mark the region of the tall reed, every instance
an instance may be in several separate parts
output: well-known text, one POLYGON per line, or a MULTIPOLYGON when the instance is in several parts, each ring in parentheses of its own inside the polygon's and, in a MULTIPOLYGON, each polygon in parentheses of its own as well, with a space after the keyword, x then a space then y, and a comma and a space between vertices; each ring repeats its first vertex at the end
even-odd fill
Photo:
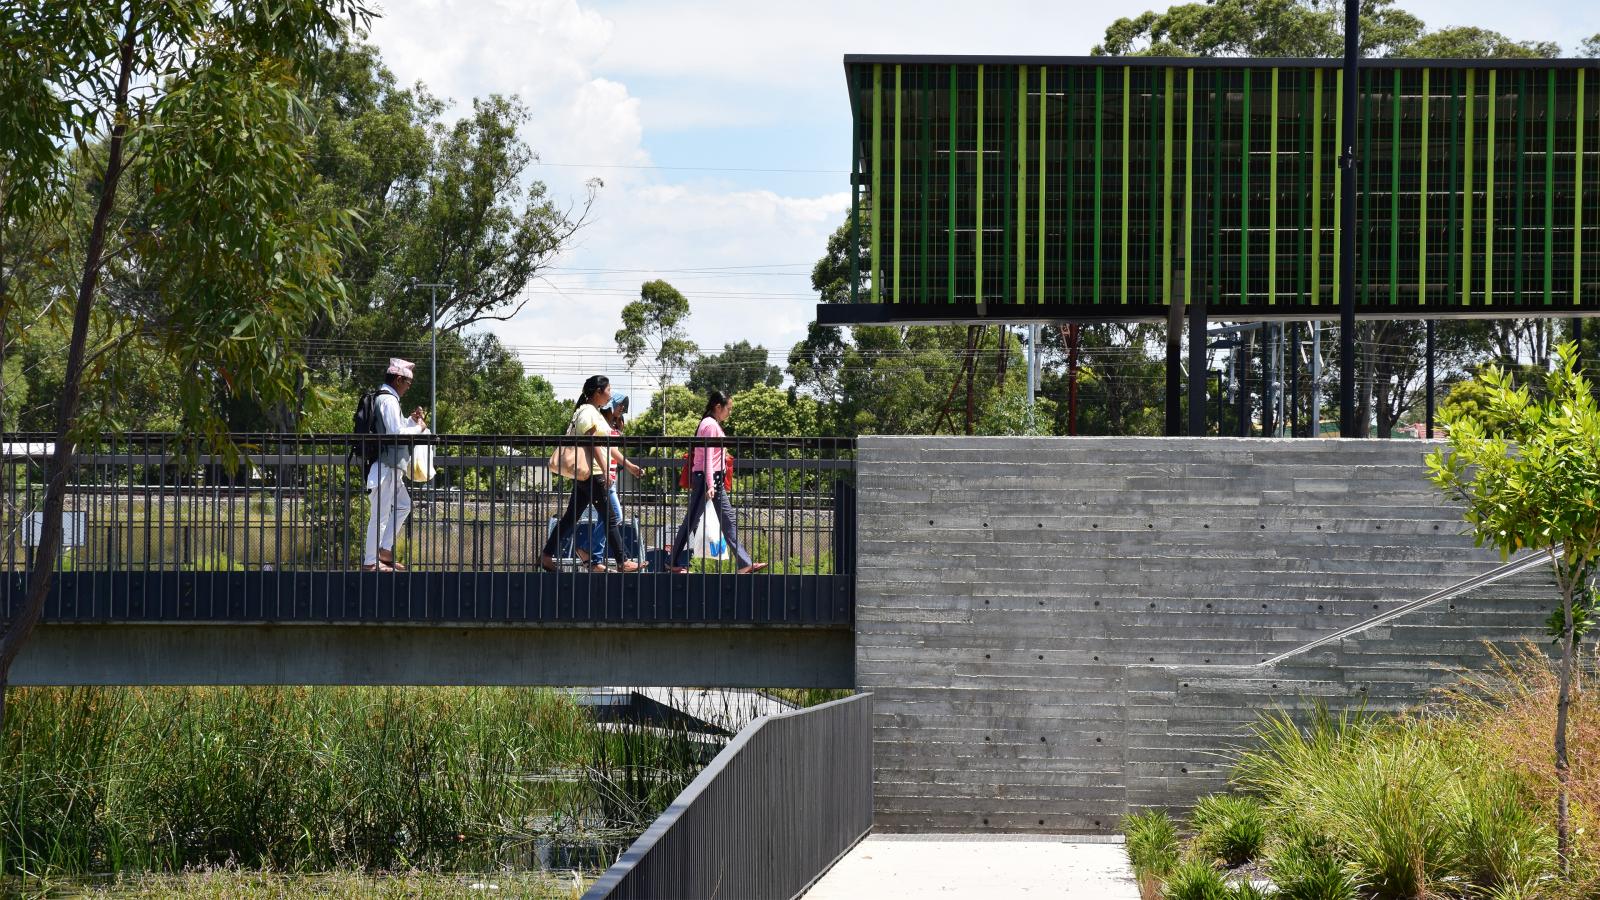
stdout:
POLYGON ((186 866, 226 863, 284 871, 477 867, 507 860, 551 836, 608 836, 621 841, 638 832, 689 782, 709 755, 700 739, 659 728, 596 724, 571 696, 551 690, 484 688, 97 688, 13 690, 0 746, 0 874, 174 871, 186 866))

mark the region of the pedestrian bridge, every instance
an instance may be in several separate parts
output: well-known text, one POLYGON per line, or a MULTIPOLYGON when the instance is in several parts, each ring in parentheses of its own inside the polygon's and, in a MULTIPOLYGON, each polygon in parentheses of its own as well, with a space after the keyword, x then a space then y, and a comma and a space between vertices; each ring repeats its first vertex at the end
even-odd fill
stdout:
MULTIPOLYGON (((578 562, 592 529, 586 520, 560 549, 561 570, 547 573, 539 565, 541 546, 568 499, 570 482, 552 478, 547 465, 552 449, 575 439, 520 436, 407 438, 433 451, 436 476, 409 489, 413 505, 396 552, 405 572, 363 572, 360 565, 369 509, 362 463, 350 458, 348 436, 239 435, 237 458, 211 454, 173 434, 113 436, 81 448, 69 479, 62 553, 41 626, 13 669, 12 684, 619 684, 764 687, 854 685, 854 445, 849 440, 728 438, 720 442, 735 458, 732 493, 742 540, 768 571, 737 576, 732 560, 697 559, 688 575, 666 572, 664 552, 685 512, 688 494, 676 485, 686 454, 705 440, 631 437, 607 439, 644 470, 618 479, 628 555, 646 566, 642 573, 589 574, 578 562)), ((4 530, 0 609, 15 616, 27 589, 26 564, 42 510, 48 437, 21 435, 0 452, 0 524, 4 530)))

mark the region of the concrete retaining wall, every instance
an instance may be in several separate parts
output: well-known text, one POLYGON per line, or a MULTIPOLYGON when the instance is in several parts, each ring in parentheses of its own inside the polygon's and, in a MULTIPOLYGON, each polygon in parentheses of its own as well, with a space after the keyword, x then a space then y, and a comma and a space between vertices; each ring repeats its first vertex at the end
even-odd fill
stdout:
POLYGON ((876 692, 877 827, 884 830, 1111 831, 1130 807, 1187 805, 1196 794, 1216 787, 1225 763, 1215 751, 1241 740, 1241 728, 1271 704, 1315 695, 1382 708, 1408 705, 1448 677, 1442 666, 1480 664, 1482 641, 1537 636, 1555 591, 1546 579, 1495 587, 1265 673, 1205 667, 1252 663, 1493 567, 1499 560, 1464 536, 1460 514, 1425 480, 1424 444, 1413 442, 875 437, 862 439, 859 454, 858 687, 876 692))

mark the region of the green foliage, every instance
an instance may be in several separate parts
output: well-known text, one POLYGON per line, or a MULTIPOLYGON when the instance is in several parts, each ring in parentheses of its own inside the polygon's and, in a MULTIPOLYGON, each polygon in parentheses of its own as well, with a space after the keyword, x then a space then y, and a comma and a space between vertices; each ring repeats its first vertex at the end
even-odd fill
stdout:
POLYGON ((309 536, 306 563, 319 568, 346 568, 359 564, 362 560, 370 502, 366 493, 365 475, 357 461, 353 465, 311 467, 308 472, 301 514, 309 536))
POLYGON ((1122 824, 1125 837, 1125 845, 1130 864, 1136 876, 1166 878, 1177 866, 1181 855, 1176 825, 1165 812, 1152 810, 1127 817, 1122 824))
POLYGON ((631 422, 628 429, 629 433, 638 434, 677 436, 693 436, 701 419, 707 397, 690 392, 687 387, 680 385, 668 385, 665 390, 657 392, 652 398, 651 404, 644 414, 631 422), (663 431, 663 416, 666 416, 666 427, 663 431))
POLYGON ((1166 882, 1163 897, 1167 900, 1232 900, 1234 892, 1221 874, 1209 864, 1201 861, 1189 861, 1176 868, 1166 882))
POLYGON ((1416 719, 1384 724, 1363 715, 1333 716, 1319 710, 1302 726, 1284 712, 1264 717, 1255 728, 1258 749, 1241 754, 1233 776, 1238 785, 1262 796, 1270 818, 1285 825, 1285 840, 1270 856, 1274 876, 1285 886, 1306 882, 1292 897, 1349 896, 1339 884, 1359 883, 1365 895, 1377 898, 1415 898, 1442 890, 1446 884, 1464 880, 1487 891, 1548 876, 1557 866, 1550 829, 1538 821, 1539 806, 1526 787, 1492 764, 1461 729, 1416 719))
POLYGON ((703 755, 686 734, 631 727, 597 728, 569 695, 547 690, 462 688, 321 688, 111 688, 14 690, 0 745, 0 803, 8 811, 0 831, 0 875, 163 871, 222 864, 295 872, 341 868, 483 870, 524 855, 540 837, 591 835, 625 841, 643 829, 697 773, 703 755))
POLYGON ((1272 860, 1268 869, 1278 889, 1277 900, 1355 900, 1357 893, 1356 886, 1347 871, 1335 857, 1326 853, 1314 853, 1295 848, 1272 860))
POLYGON ((725 425, 728 433, 743 436, 780 437, 793 437, 817 434, 817 402, 808 397, 791 395, 775 387, 763 384, 752 387, 732 397, 732 410, 725 425))
POLYGON ((691 391, 703 395, 714 389, 733 395, 761 385, 775 388, 782 384, 782 371, 769 363, 767 349, 743 340, 736 343, 726 344, 720 353, 702 355, 690 365, 687 385, 691 391))
POLYGON ((182 567, 186 571, 244 571, 245 567, 231 558, 228 554, 220 551, 213 551, 202 554, 182 567))
MULTIPOLYGON (((1093 55, 1226 56, 1269 57, 1337 57, 1343 52, 1342 7, 1308 0, 1220 0, 1210 3, 1178 4, 1162 12, 1147 12, 1135 17, 1119 19, 1106 28, 1104 42, 1090 50, 1093 55)), ((1362 53, 1367 56, 1384 56, 1416 39, 1424 24, 1413 15, 1392 7, 1392 0, 1362 3, 1362 53)))
POLYGON ((1265 812, 1259 801, 1249 797, 1229 795, 1210 795, 1201 799, 1191 815, 1190 823, 1197 833, 1192 848, 1204 857, 1218 859, 1230 867, 1237 866, 1254 859, 1261 851, 1266 839, 1267 827, 1265 812))

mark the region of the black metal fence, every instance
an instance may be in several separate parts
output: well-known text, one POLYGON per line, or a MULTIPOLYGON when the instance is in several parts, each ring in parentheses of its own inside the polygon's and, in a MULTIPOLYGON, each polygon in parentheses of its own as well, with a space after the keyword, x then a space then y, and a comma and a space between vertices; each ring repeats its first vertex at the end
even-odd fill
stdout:
MULTIPOLYGON (((57 597, 47 615, 53 618, 440 619, 698 619, 839 624, 853 550, 853 442, 834 438, 664 438, 660 437, 426 436, 380 439, 387 459, 408 470, 415 455, 431 455, 431 479, 368 478, 369 468, 350 451, 357 438, 338 435, 238 435, 238 457, 206 453, 176 434, 113 436, 79 448, 69 479, 57 597), (691 494, 678 486, 688 453, 715 447, 730 455, 728 478, 739 540, 778 582, 733 581, 736 555, 702 542, 688 560, 671 555, 691 494), (622 509, 624 558, 640 572, 627 574, 596 545, 605 521, 590 508, 555 548, 556 573, 541 569, 541 550, 572 495, 573 481, 553 475, 547 461, 560 446, 593 446, 621 452, 615 496, 622 509), (363 571, 389 546, 401 572, 363 571), (608 563, 609 574, 591 574, 585 558, 608 563), (676 562, 689 570, 668 578, 676 562)), ((50 438, 17 434, 0 446, 0 561, 7 597, 15 602, 39 527, 50 438)))
POLYGON ((663 898, 735 898, 739 900, 790 899, 806 889, 870 830, 873 815, 872 694, 862 694, 810 708, 758 719, 739 734, 584 896, 584 900, 657 900, 663 898))

